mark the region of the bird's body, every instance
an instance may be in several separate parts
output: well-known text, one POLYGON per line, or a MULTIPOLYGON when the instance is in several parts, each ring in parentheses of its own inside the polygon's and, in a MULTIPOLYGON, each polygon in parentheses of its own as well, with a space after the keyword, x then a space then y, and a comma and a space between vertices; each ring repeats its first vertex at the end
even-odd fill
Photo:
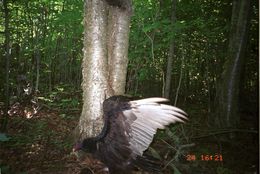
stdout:
POLYGON ((167 125, 177 122, 184 122, 186 113, 178 108, 160 103, 168 101, 167 99, 161 98, 153 98, 131 101, 127 98, 122 96, 113 96, 103 102, 104 122, 104 127, 101 133, 96 137, 84 139, 80 146, 81 149, 92 154, 94 158, 98 159, 104 163, 108 168, 110 173, 129 173, 135 168, 142 168, 149 171, 159 172, 159 169, 155 162, 151 160, 147 157, 143 156, 143 152, 147 149, 152 141, 157 129, 162 129, 167 125))

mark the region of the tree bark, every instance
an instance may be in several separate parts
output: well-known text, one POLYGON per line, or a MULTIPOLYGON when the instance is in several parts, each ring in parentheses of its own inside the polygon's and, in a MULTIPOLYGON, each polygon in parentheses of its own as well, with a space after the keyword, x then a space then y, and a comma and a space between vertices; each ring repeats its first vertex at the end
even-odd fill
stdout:
POLYGON ((244 65, 245 61, 244 53, 247 40, 248 27, 250 3, 250 1, 238 0, 233 0, 233 6, 231 22, 230 37, 229 41, 228 54, 228 58, 225 63, 221 81, 218 83, 217 88, 216 113, 216 117, 214 121, 214 125, 218 127, 232 127, 234 128, 238 126, 240 120, 238 107, 239 103, 239 87, 241 75, 241 69, 244 65))
MULTIPOLYGON (((172 38, 170 42, 169 54, 167 62, 167 70, 166 74, 165 87, 163 96, 166 98, 168 98, 170 97, 171 81, 173 65, 174 52, 175 42, 174 44, 174 39, 172 38)), ((171 18, 172 24, 173 26, 176 20, 176 0, 172 0, 172 13, 171 18)))
POLYGON ((84 36, 84 43, 83 53, 84 55, 82 65, 82 70, 83 80, 82 84, 83 92, 83 106, 81 115, 79 123, 79 128, 80 138, 83 138, 97 135, 101 130, 103 123, 101 115, 102 115, 102 102, 106 99, 107 85, 106 80, 108 75, 107 70, 107 50, 106 46, 107 16, 107 10, 104 1, 100 0, 86 0, 84 10, 85 10, 84 19, 84 25, 85 29, 84 36))
POLYGON ((83 107, 78 127, 79 137, 75 137, 81 139, 88 137, 92 137, 99 134, 103 126, 103 121, 102 117, 103 111, 102 104, 105 99, 113 95, 124 94, 125 89, 127 66, 128 40, 129 36, 130 14, 130 10, 125 10, 111 5, 108 12, 107 4, 102 0, 85 0, 85 9, 84 24, 85 28, 84 39, 84 47, 83 51, 84 55, 83 59, 82 68, 83 80, 82 84, 83 92, 83 107))
POLYGON ((181 62, 180 71, 180 75, 177 88, 176 91, 176 93, 174 103, 175 107, 177 105, 178 97, 182 81, 183 77, 183 71, 184 57, 184 51, 182 51, 181 56, 181 62))
POLYGON ((35 56, 34 56, 36 60, 35 59, 36 63, 35 61, 36 77, 35 88, 35 92, 38 92, 39 91, 39 87, 40 73, 40 62, 41 58, 39 47, 40 47, 39 44, 40 46, 39 41, 39 33, 38 29, 36 29, 35 44, 35 49, 34 47, 35 51, 34 49, 35 56))
POLYGON ((113 95, 121 95, 125 93, 126 79, 127 68, 128 60, 128 54, 129 36, 130 16, 128 12, 114 7, 110 7, 109 13, 108 36, 108 40, 107 44, 108 50, 108 62, 109 82, 109 86, 112 90, 113 95))

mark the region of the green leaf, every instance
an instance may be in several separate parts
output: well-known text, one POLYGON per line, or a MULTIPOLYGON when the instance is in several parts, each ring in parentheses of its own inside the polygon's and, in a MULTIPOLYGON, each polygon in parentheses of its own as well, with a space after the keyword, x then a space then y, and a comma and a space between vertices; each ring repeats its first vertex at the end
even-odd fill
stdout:
POLYGON ((182 174, 176 166, 172 163, 170 165, 173 169, 174 170, 174 174, 182 174))
POLYGON ((156 158, 160 160, 162 159, 160 155, 154 148, 150 147, 149 146, 149 150, 154 158, 156 158))

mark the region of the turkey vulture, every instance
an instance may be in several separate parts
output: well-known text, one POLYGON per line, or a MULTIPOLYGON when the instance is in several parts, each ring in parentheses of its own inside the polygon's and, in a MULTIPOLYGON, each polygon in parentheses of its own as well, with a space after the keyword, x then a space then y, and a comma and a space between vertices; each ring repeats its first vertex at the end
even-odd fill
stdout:
POLYGON ((84 139, 82 142, 74 146, 74 151, 82 150, 93 155, 93 157, 103 162, 108 167, 109 173, 130 173, 135 168, 141 168, 145 170, 154 172, 158 171, 158 165, 145 155, 143 155, 144 151, 148 148, 152 141, 157 129, 164 129, 166 125, 177 122, 184 122, 186 119, 186 113, 180 109, 172 106, 160 103, 169 101, 164 98, 149 98, 131 101, 127 97, 121 96, 113 96, 103 101, 104 122, 104 126, 101 132, 98 136, 84 139))

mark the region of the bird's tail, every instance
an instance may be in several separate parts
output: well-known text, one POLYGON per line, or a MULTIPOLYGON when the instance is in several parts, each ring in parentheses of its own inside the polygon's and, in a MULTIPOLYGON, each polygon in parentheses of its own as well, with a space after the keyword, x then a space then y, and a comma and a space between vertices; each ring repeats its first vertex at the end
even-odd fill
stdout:
POLYGON ((145 171, 150 172, 148 173, 153 173, 157 174, 162 173, 161 168, 161 164, 160 160, 157 159, 151 156, 144 155, 146 156, 138 156, 134 163, 137 167, 143 169, 145 171))

